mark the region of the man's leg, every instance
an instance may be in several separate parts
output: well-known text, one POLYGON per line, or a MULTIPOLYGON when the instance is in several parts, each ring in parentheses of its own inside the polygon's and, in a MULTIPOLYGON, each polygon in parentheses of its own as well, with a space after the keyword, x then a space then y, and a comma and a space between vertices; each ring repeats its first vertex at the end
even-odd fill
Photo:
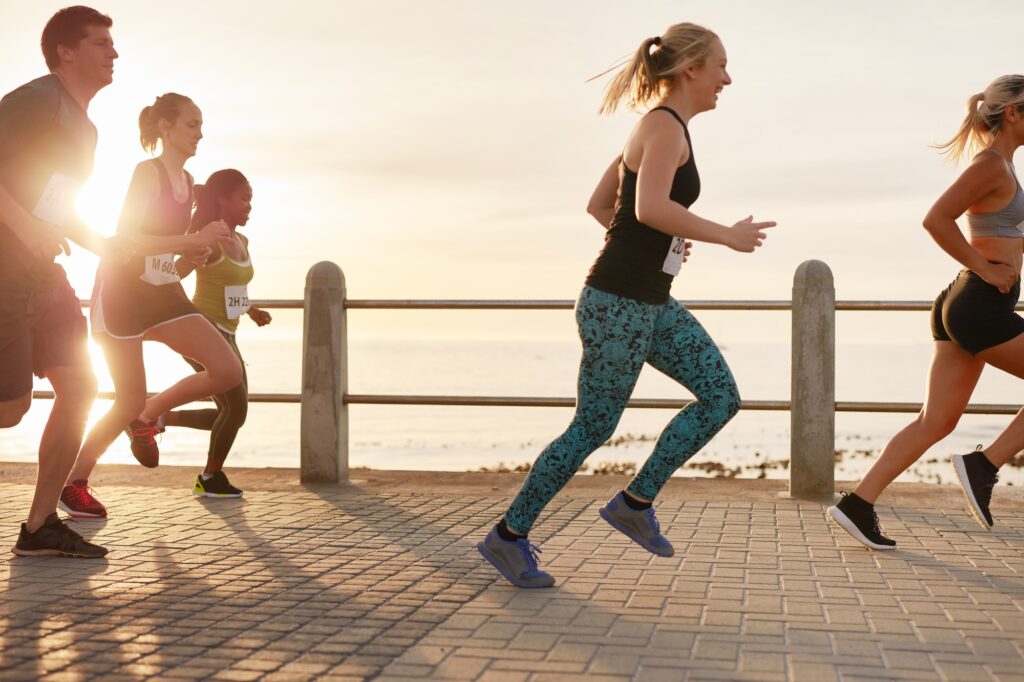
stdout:
POLYGON ((68 285, 48 297, 47 306, 34 329, 33 362, 35 373, 49 380, 56 396, 40 442, 36 490, 27 522, 27 530, 32 533, 51 515, 56 512, 58 500, 79 451, 88 415, 97 391, 97 382, 93 372, 87 344, 87 326, 77 298, 68 285))
POLYGON ((31 387, 28 392, 10 400, 0 401, 0 428, 9 428, 17 425, 30 408, 32 399, 31 387))
POLYGON ((55 513, 62 489, 75 462, 82 440, 87 420, 97 389, 96 378, 89 367, 54 367, 45 372, 53 388, 56 397, 40 443, 38 470, 35 493, 27 522, 28 531, 34 532, 51 514, 55 513))

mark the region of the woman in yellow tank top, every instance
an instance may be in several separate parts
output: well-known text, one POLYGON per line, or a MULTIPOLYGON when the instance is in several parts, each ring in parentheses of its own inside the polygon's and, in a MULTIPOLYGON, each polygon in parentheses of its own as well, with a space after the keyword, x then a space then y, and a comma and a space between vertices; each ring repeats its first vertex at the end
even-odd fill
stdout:
MULTIPOLYGON (((237 228, 247 224, 251 208, 252 188, 243 174, 233 168, 214 172, 204 185, 195 186, 196 207, 191 226, 205 225, 214 216, 229 226, 233 238, 222 243, 216 252, 209 252, 204 265, 194 260, 179 259, 176 265, 182 278, 195 269, 197 280, 192 302, 219 330, 237 356, 242 359, 234 336, 240 319, 245 313, 260 327, 271 322, 270 313, 249 304, 247 286, 253 277, 253 268, 249 254, 247 238, 237 232, 237 228)), ((248 401, 247 377, 243 360, 242 382, 232 390, 212 397, 217 409, 182 410, 166 413, 158 423, 158 427, 178 426, 207 430, 211 433, 206 469, 194 482, 193 495, 209 497, 241 497, 242 491, 230 483, 223 471, 223 464, 239 430, 246 420, 248 401)), ((196 371, 203 371, 204 367, 193 359, 184 357, 196 371)))

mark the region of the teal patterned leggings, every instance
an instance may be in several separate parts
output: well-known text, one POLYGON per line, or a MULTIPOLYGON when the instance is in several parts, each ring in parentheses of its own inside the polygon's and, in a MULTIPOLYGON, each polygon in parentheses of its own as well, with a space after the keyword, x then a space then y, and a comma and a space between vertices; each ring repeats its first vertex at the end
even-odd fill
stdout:
POLYGON ((506 525, 515 532, 526 535, 543 509, 579 468, 587 457, 612 436, 645 361, 687 388, 697 398, 680 411, 663 430, 652 453, 626 490, 643 499, 653 500, 671 475, 697 452, 737 413, 741 401, 732 373, 714 342, 693 315, 671 297, 664 305, 651 305, 601 291, 588 286, 583 291, 576 306, 576 317, 583 348, 575 416, 566 431, 543 450, 505 516, 506 525))

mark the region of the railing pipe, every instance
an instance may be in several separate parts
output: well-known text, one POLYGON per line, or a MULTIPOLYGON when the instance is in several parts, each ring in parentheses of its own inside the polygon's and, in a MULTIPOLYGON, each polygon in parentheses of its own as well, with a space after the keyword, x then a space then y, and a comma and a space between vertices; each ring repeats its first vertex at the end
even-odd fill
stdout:
MULTIPOLYGON (((300 456, 302 481, 340 482, 348 478, 349 436, 348 405, 521 406, 574 408, 576 399, 568 397, 349 394, 347 364, 347 309, 400 310, 569 310, 576 302, 565 299, 467 300, 347 299, 343 271, 335 264, 321 261, 309 270, 304 299, 252 300, 261 309, 304 309, 302 393, 250 393, 249 402, 301 404, 300 456)), ((792 311, 791 400, 746 400, 740 408, 749 411, 791 411, 791 466, 790 495, 826 499, 834 494, 834 452, 835 412, 896 413, 917 413, 922 403, 835 401, 835 311, 928 311, 929 301, 886 301, 858 300, 836 301, 831 271, 823 261, 806 261, 795 274, 792 300, 682 301, 690 310, 765 311, 792 311)), ((631 399, 627 407, 646 409, 678 409, 690 401, 683 399, 631 399)), ((1020 411, 1018 404, 969 404, 964 413, 1011 415, 1020 411)), ((53 391, 34 391, 34 399, 53 399, 53 391)), ((99 398, 113 399, 111 392, 100 392, 99 398)), ((1024 301, 1015 308, 1024 312, 1024 301)))

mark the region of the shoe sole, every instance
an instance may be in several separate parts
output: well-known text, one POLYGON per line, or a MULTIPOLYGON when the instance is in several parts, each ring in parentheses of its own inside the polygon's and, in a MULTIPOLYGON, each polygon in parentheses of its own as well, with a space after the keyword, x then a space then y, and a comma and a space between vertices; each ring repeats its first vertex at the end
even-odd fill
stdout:
POLYGON ((599 509, 599 515, 616 530, 623 534, 628 538, 649 552, 659 557, 670 558, 674 555, 674 547, 671 553, 663 554, 651 545, 647 543, 643 540, 634 536, 614 520, 607 511, 606 506, 599 509))
POLYGON ((66 513, 73 518, 106 518, 107 514, 93 514, 86 512, 82 512, 73 510, 62 502, 58 502, 58 508, 66 513))
POLYGON ((976 521, 986 530, 991 530, 992 526, 988 524, 972 491, 964 462, 964 455, 952 455, 952 461, 954 470, 961 488, 964 493, 969 511, 976 521))
POLYGON ((527 589, 541 589, 553 587, 554 583, 550 585, 536 585, 526 584, 511 576, 506 572, 501 563, 486 547, 483 542, 479 542, 476 546, 480 554, 507 580, 515 586, 527 589))
POLYGON ((147 468, 157 468, 159 465, 159 455, 153 459, 145 459, 140 457, 133 452, 133 455, 139 464, 147 468))
POLYGON ((96 559, 105 557, 107 553, 101 554, 89 554, 69 552, 53 549, 29 550, 24 550, 16 547, 11 550, 15 555, 26 557, 62 557, 73 558, 96 559))
POLYGON ((826 514, 833 522, 862 544, 870 549, 885 551, 894 550, 897 545, 882 545, 873 542, 865 536, 849 518, 840 510, 836 506, 828 507, 826 514))
POLYGON ((192 494, 198 497, 221 498, 241 498, 243 495, 243 493, 233 494, 228 493, 226 494, 221 494, 206 492, 198 492, 192 489, 192 494))

